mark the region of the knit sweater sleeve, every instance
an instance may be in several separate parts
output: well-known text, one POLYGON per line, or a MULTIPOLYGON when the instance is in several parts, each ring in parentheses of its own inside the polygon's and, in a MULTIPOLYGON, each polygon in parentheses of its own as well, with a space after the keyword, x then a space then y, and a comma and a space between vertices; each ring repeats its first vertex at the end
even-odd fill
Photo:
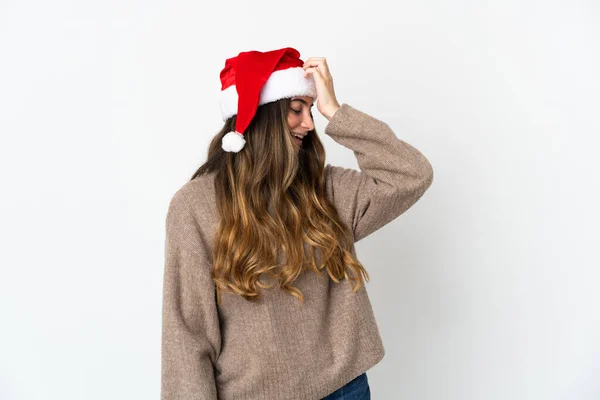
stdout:
POLYGON ((335 113, 326 126, 324 131, 336 142, 352 150, 360 167, 360 171, 327 164, 325 170, 328 190, 339 214, 351 227, 356 243, 398 217, 419 200, 433 182, 433 168, 425 156, 415 148, 397 137, 391 128, 385 123, 344 103, 335 113))
POLYGON ((217 392, 214 374, 214 364, 218 358, 221 347, 221 336, 214 284, 210 277, 211 268, 207 260, 206 253, 198 222, 190 211, 190 203, 186 198, 186 193, 181 188, 173 197, 170 203, 166 220, 165 259, 163 289, 161 374, 161 400, 187 399, 192 400, 217 400, 217 392))

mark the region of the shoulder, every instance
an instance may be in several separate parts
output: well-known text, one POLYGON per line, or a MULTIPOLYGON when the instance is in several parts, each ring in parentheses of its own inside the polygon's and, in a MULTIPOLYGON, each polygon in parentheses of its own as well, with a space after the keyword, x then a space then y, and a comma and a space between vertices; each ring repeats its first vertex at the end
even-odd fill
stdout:
POLYGON ((201 211, 209 202, 207 201, 214 197, 214 173, 199 176, 188 181, 179 187, 170 198, 168 209, 168 216, 180 216, 183 214, 193 214, 197 211, 201 211))
POLYGON ((197 254, 210 246, 210 236, 215 224, 217 211, 214 202, 214 174, 208 174, 193 179, 180 186, 171 197, 166 215, 165 223, 167 242, 172 244, 177 243, 177 247, 192 249, 197 254))

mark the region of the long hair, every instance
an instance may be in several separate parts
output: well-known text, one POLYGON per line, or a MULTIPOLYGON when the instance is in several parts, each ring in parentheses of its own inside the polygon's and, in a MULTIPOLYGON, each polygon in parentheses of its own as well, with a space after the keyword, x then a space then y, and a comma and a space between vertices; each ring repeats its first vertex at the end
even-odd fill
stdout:
POLYGON ((236 127, 236 115, 229 118, 210 143, 207 160, 192 176, 191 181, 199 176, 215 172, 214 186, 220 221, 214 238, 212 279, 216 283, 219 304, 221 304, 221 291, 237 294, 249 301, 261 298, 257 286, 266 289, 271 288, 259 280, 264 273, 274 278, 280 289, 298 298, 302 303, 304 299, 301 290, 291 285, 305 269, 311 269, 322 279, 321 270, 325 269, 332 280, 337 284, 342 278, 357 282, 352 292, 357 292, 363 282, 362 273, 368 283, 370 278, 363 266, 350 251, 353 241, 351 230, 341 219, 336 210, 326 197, 324 177, 325 149, 315 130, 309 131, 298 151, 286 122, 292 99, 285 98, 259 106, 244 135, 246 144, 239 153, 225 152, 221 147, 222 136, 236 127), (285 252, 286 266, 279 266, 279 251, 285 252), (316 266, 315 253, 318 249, 322 255, 321 265, 316 266), (305 254, 304 243, 308 245, 309 255, 305 254))

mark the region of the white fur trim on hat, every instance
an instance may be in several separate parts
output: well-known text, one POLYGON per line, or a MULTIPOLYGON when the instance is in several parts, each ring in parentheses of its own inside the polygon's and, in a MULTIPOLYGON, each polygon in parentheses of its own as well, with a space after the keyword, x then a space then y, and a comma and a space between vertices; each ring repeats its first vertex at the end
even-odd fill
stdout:
POLYGON ((234 131, 230 131, 223 137, 222 142, 222 148, 227 152, 239 152, 245 145, 246 141, 243 136, 243 135, 238 132, 234 131))
MULTIPOLYGON (((313 76, 309 73, 308 77, 304 77, 305 70, 301 67, 294 67, 276 71, 272 73, 261 90, 259 105, 265 104, 271 102, 284 98, 290 98, 296 96, 310 96, 317 99, 317 93, 315 83, 313 76)), ((220 103, 223 122, 232 116, 237 114, 238 100, 238 94, 235 85, 231 85, 227 89, 220 91, 220 103)))

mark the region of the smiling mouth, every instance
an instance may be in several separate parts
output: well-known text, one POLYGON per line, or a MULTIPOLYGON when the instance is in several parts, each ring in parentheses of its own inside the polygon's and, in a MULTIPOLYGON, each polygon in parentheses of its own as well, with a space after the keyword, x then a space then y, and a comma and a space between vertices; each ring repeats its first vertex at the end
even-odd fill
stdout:
POLYGON ((302 144, 302 138, 301 138, 297 136, 293 133, 292 132, 292 136, 295 142, 300 145, 302 144))

